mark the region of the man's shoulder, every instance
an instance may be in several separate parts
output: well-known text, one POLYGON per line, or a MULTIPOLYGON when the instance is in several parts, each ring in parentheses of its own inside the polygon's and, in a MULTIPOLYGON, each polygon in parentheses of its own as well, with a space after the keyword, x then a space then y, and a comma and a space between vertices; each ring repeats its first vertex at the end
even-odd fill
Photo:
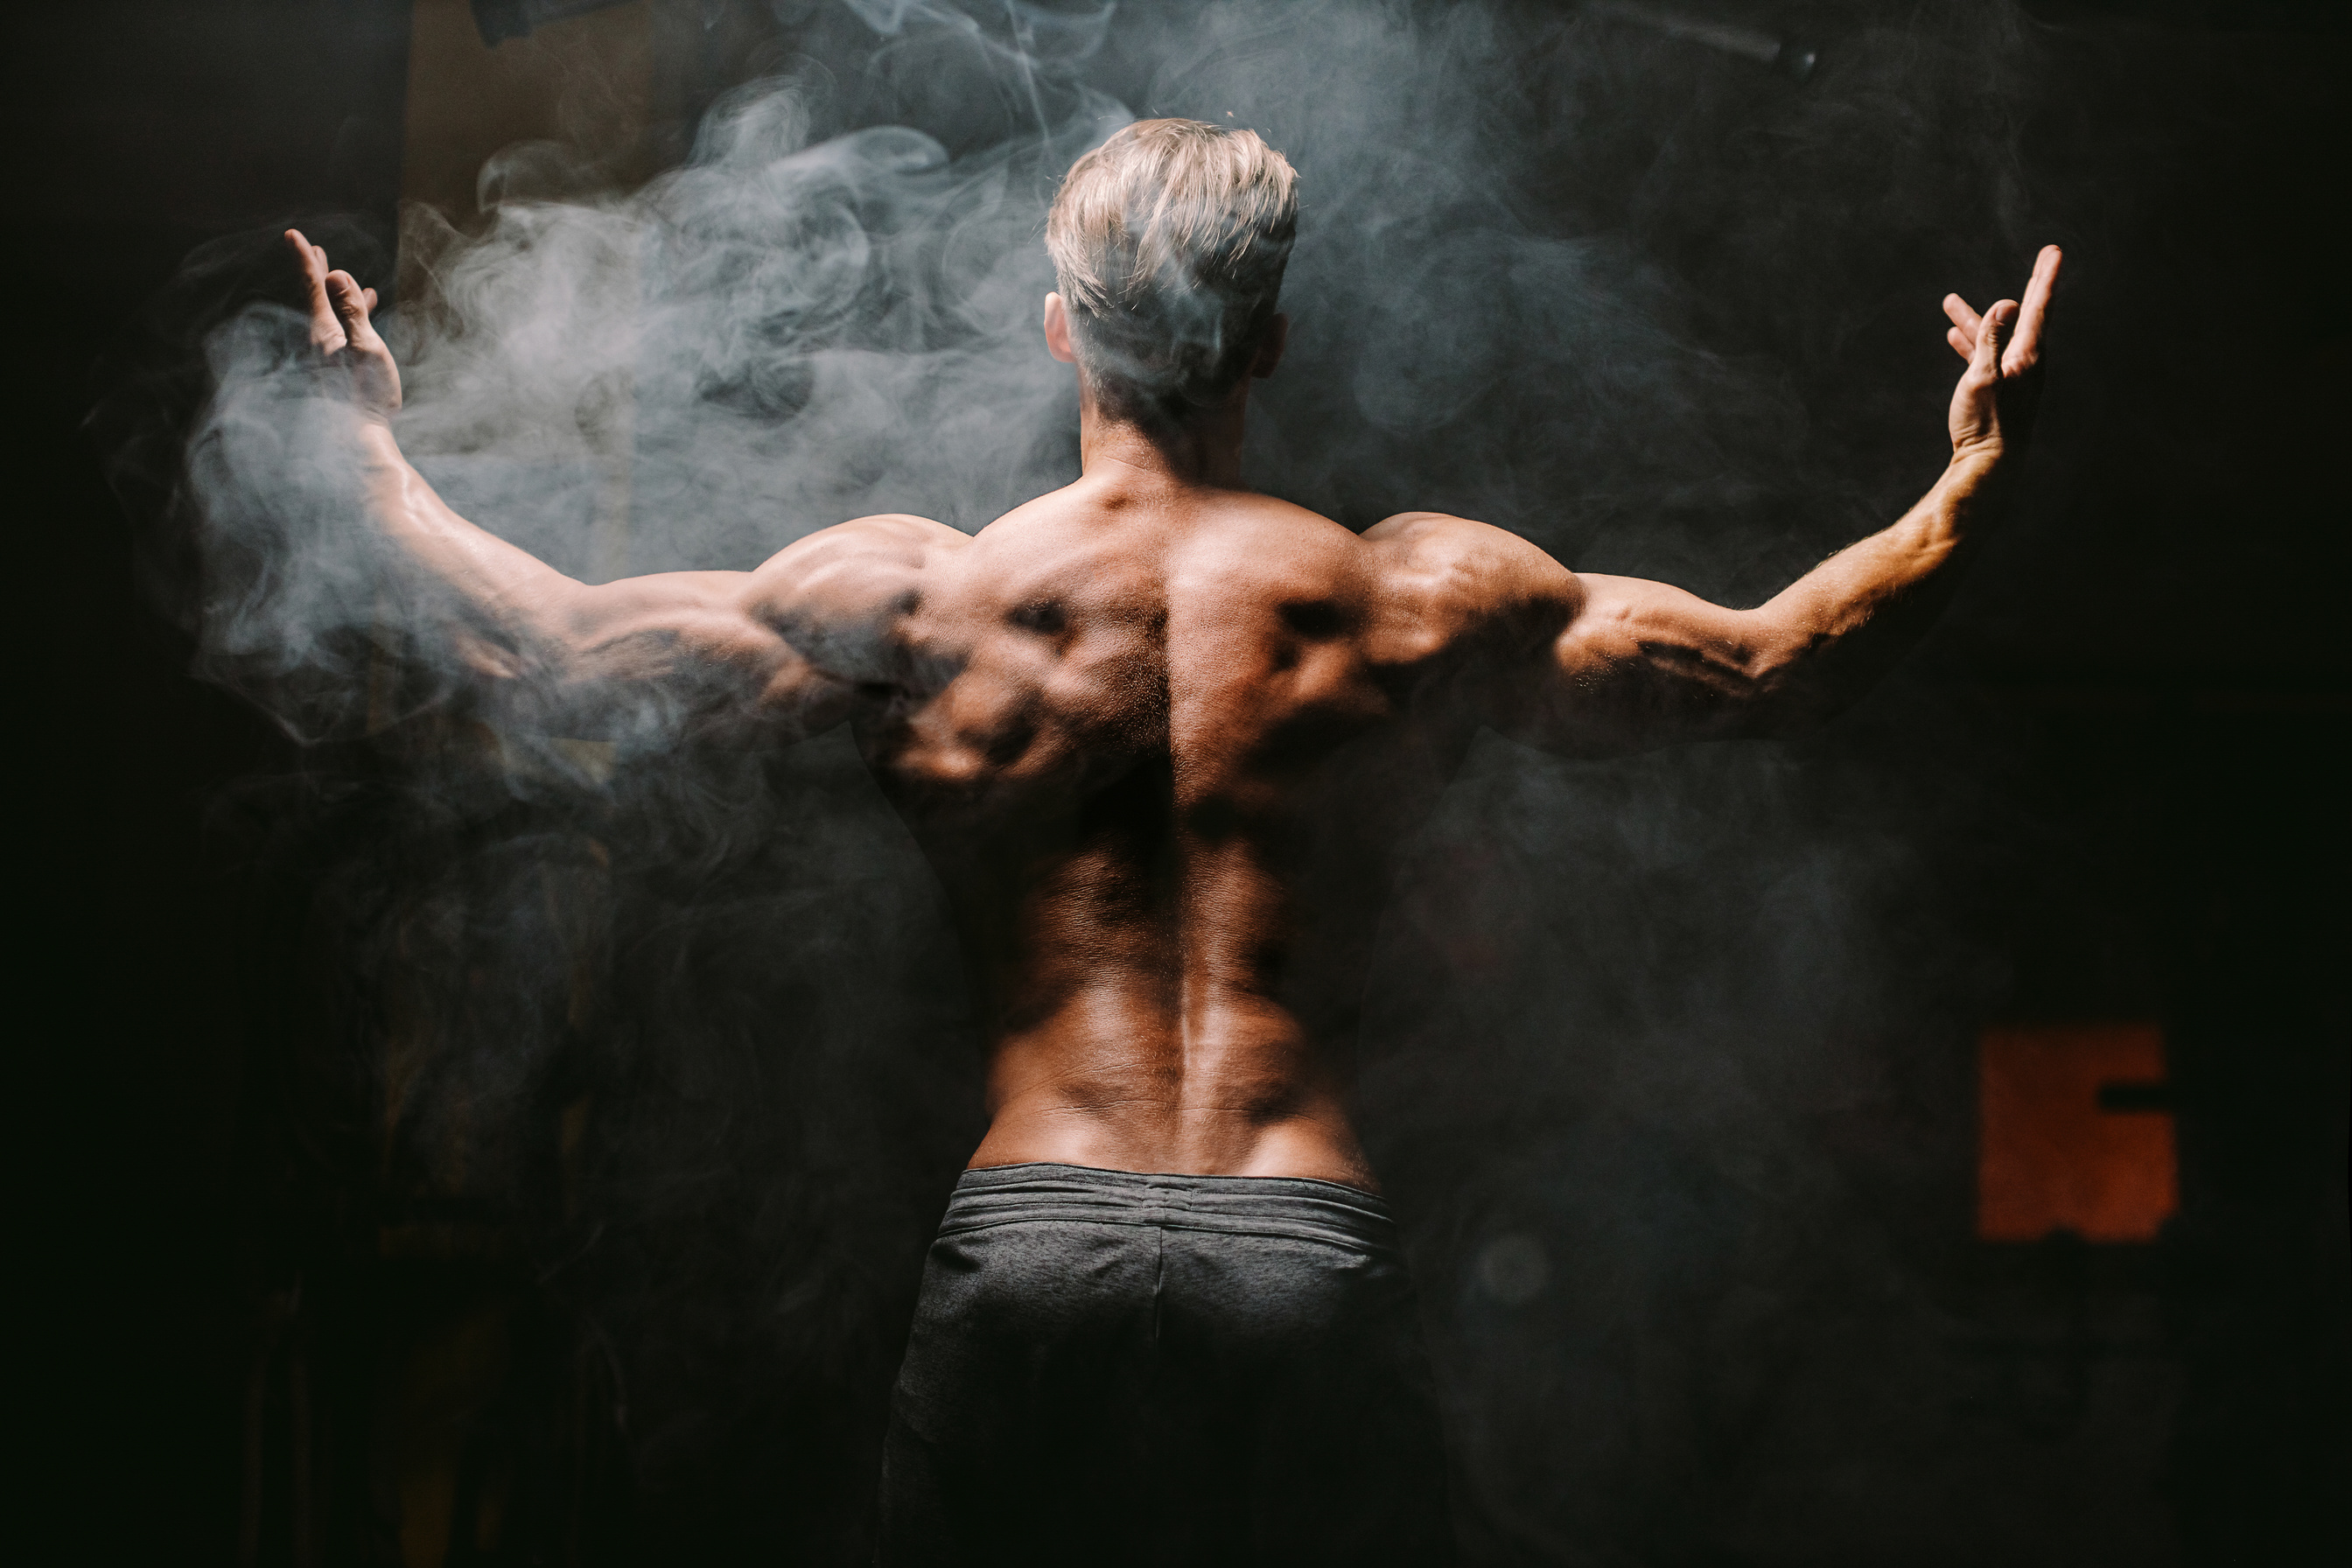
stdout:
POLYGON ((1576 579, 1538 546, 1507 530, 1451 514, 1419 511, 1397 514, 1366 531, 1361 541, 1374 554, 1379 612, 1371 625, 1376 655, 1385 662, 1413 664, 1488 656, 1526 643, 1530 625, 1556 626, 1563 615, 1572 615, 1580 592, 1576 579))
POLYGON ((1425 613, 1450 607, 1465 612, 1523 598, 1531 592, 1573 592, 1573 575, 1539 547, 1508 530, 1450 514, 1417 511, 1396 514, 1366 531, 1361 539, 1380 561, 1383 584, 1391 595, 1412 601, 1425 613))
POLYGON ((971 543, 971 536, 947 524, 912 514, 883 513, 854 519, 808 535, 793 548, 810 547, 825 552, 880 552, 919 557, 942 549, 950 550, 971 543))
POLYGON ((909 514, 874 514, 812 532, 779 552, 753 574, 751 597, 755 613, 771 621, 790 622, 810 617, 860 620, 909 606, 919 598, 922 580, 946 558, 971 544, 970 536, 944 524, 909 514))
POLYGON ((758 568, 754 575, 804 575, 826 563, 854 560, 867 565, 894 561, 916 566, 939 553, 970 544, 971 537, 948 525, 910 514, 884 513, 860 517, 807 533, 782 549, 758 568))
POLYGON ((1409 511, 1392 515, 1365 531, 1360 537, 1367 545, 1406 558, 1422 557, 1432 561, 1486 558, 1514 561, 1532 556, 1549 560, 1540 549, 1509 530, 1455 515, 1432 511, 1409 511))

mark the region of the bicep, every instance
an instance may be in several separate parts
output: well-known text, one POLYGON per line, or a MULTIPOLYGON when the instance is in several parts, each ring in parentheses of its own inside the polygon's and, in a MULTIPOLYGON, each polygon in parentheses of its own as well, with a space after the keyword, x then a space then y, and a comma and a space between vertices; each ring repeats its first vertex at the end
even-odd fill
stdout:
POLYGON ((806 709, 790 647, 748 611, 749 572, 660 572, 578 590, 572 602, 554 700, 567 724, 596 734, 650 724, 660 732, 681 728, 706 733, 775 729, 779 716, 806 709))
POLYGON ((684 666, 755 664, 771 651, 761 645, 772 641, 745 611, 751 574, 723 572, 679 572, 625 578, 580 591, 569 621, 568 648, 576 678, 601 679, 659 679, 684 666))
POLYGON ((1750 732, 1769 715, 1780 662, 1771 624, 1755 612, 1728 609, 1667 584, 1636 578, 1568 573, 1574 584, 1561 628, 1532 658, 1533 667, 1503 704, 1496 727, 1514 738, 1565 755, 1599 756, 1642 751, 1681 742, 1750 732))
POLYGON ((751 573, 702 571, 649 574, 574 590, 565 603, 561 684, 573 694, 565 705, 579 708, 584 693, 599 693, 593 705, 627 709, 652 698, 659 709, 707 723, 748 724, 774 741, 813 734, 847 718, 859 688, 886 682, 896 661, 898 623, 920 595, 928 563, 941 552, 968 543, 968 536, 927 520, 889 516, 858 520, 806 535, 751 573))
POLYGON ((572 618, 564 684, 575 693, 570 705, 643 711, 650 700, 654 710, 698 725, 749 726, 776 739, 794 739, 829 727, 846 715, 847 684, 835 678, 761 614, 763 594, 773 594, 777 574, 765 567, 759 572, 680 572, 625 579, 583 590, 572 618))

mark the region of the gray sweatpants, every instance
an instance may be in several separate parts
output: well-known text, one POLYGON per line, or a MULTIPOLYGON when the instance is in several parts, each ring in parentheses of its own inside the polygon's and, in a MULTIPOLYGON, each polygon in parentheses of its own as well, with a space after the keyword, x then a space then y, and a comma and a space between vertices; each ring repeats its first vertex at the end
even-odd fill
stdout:
POLYGON ((1048 1163, 966 1172, 929 1256, 913 1332, 895 1392, 882 1479, 880 1563, 898 1568, 942 1564, 1436 1564, 1452 1561, 1441 1441, 1410 1283, 1385 1204, 1355 1188, 1315 1180, 1150 1175, 1048 1163))

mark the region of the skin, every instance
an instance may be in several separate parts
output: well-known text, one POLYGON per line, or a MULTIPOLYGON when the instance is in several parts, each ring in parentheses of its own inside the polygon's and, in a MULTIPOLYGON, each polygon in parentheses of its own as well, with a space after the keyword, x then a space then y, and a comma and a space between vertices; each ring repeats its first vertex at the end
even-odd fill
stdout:
POLYGON ((1401 842, 1425 819, 1482 726, 1555 753, 1592 759, 1707 737, 1784 734, 1818 722, 1857 697, 1918 637, 2002 505, 2026 439, 2058 249, 2043 249, 2022 296, 1982 313, 1948 295, 1948 341, 1967 363, 1948 409, 1951 462, 1921 500, 1888 528, 1835 554, 1761 606, 1733 611, 1655 582, 1573 573, 1513 533, 1454 516, 1405 512, 1361 533, 1241 486, 1238 458, 1251 380, 1275 372, 1288 328, 1277 316, 1230 398, 1181 427, 1145 428, 1107 415, 1091 391, 1059 296, 1045 299, 1047 348, 1080 370, 1083 477, 970 535, 915 516, 866 517, 807 536, 750 573, 694 572, 582 584, 457 517, 404 458, 392 435, 399 372, 368 319, 375 299, 292 230, 287 237, 310 284, 314 338, 365 416, 361 443, 373 523, 450 594, 480 676, 573 719, 619 687, 666 689, 698 722, 779 747, 844 722, 947 887, 984 1018, 989 1128, 972 1166, 1041 1161, 1146 1172, 1316 1177, 1378 1190, 1349 1114, 1354 1037, 1367 962, 1401 842))

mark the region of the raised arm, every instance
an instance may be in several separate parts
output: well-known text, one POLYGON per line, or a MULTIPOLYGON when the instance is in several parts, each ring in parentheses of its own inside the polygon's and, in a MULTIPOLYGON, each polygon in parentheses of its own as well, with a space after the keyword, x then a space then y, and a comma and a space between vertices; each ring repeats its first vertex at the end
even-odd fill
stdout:
POLYGON ((312 341, 345 384, 357 413, 368 520, 403 561, 445 596, 460 655, 477 673, 579 733, 624 711, 644 714, 648 698, 683 718, 749 723, 773 740, 814 733, 846 717, 858 689, 891 681, 897 607, 940 553, 964 544, 965 535, 927 520, 895 516, 857 520, 803 538, 754 571, 656 574, 593 586, 577 581, 457 515, 401 453, 390 423, 400 405, 399 370, 370 319, 375 298, 296 231, 287 231, 308 280, 312 341))
POLYGON ((1661 583, 1572 573, 1516 538, 1486 547, 1475 590, 1498 613, 1484 695, 1488 721, 1513 737, 1567 754, 1596 755, 1643 750, 1685 740, 1786 731, 1815 722, 1855 700, 1916 641, 1948 599, 1962 564, 2001 508, 2029 434, 2047 307, 2062 258, 2055 246, 2042 250, 2021 303, 2003 299, 1979 317, 1955 295, 1947 297, 1948 339, 1968 363, 1949 405, 1950 463, 1926 496, 1892 526, 1834 554, 1761 606, 1731 611, 1661 583))

